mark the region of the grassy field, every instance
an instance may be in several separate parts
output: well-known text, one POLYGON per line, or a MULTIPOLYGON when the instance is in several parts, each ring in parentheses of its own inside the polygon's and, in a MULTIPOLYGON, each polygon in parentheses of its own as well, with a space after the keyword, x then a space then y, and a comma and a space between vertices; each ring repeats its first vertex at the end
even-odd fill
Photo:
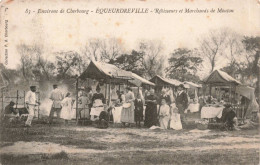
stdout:
POLYGON ((129 128, 113 127, 106 129, 99 129, 88 126, 76 126, 72 124, 66 127, 62 124, 58 124, 50 126, 46 124, 39 124, 35 123, 32 128, 24 128, 19 126, 7 128, 1 128, 1 145, 0 156, 2 164, 64 164, 62 165, 71 164, 259 164, 259 152, 260 136, 258 130, 228 131, 206 130, 202 131, 194 129, 187 129, 179 131, 169 130, 151 130, 143 128, 137 128, 133 127, 129 128))

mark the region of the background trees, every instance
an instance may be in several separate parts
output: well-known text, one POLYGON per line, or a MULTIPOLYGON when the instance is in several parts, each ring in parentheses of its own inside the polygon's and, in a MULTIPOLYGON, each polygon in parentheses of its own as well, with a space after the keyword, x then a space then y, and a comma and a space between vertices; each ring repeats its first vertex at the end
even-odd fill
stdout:
POLYGON ((170 66, 166 68, 167 76, 170 78, 177 79, 181 81, 192 81, 197 82, 199 81, 199 77, 196 74, 203 61, 201 57, 196 56, 196 50, 190 50, 186 48, 179 48, 175 50, 174 51, 168 60, 169 65, 170 66))
POLYGON ((125 50, 124 45, 119 38, 101 38, 89 39, 87 43, 78 51, 72 50, 53 52, 46 54, 45 46, 38 43, 34 43, 30 45, 24 43, 17 45, 17 51, 20 55, 20 65, 17 69, 12 71, 18 74, 10 74, 26 81, 34 80, 60 80, 73 78, 74 79, 76 75, 80 75, 87 67, 91 60, 101 61, 113 64, 122 69, 133 72, 147 79, 149 79, 156 75, 166 76, 170 78, 177 79, 181 81, 189 81, 198 82, 204 77, 199 74, 201 72, 208 73, 217 68, 223 70, 243 83, 252 86, 259 87, 259 57, 260 37, 252 37, 242 36, 229 29, 218 29, 216 30, 210 30, 208 34, 200 38, 197 48, 190 49, 181 47, 175 49, 169 55, 164 53, 164 46, 161 41, 153 40, 144 40, 138 43, 137 48, 130 51, 125 50), (51 60, 45 57, 56 57, 51 60), (258 77, 258 84, 255 83, 258 77), (205 67, 205 63, 209 68, 205 67))

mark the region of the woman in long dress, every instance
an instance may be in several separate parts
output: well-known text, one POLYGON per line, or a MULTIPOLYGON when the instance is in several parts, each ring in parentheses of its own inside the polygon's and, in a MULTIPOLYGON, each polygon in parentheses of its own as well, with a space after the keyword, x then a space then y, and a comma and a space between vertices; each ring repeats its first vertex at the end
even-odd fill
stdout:
POLYGON ((125 96, 125 103, 123 104, 123 108, 121 114, 121 122, 122 122, 124 126, 126 122, 130 124, 135 122, 134 119, 134 111, 135 107, 134 106, 134 102, 135 98, 133 93, 130 87, 127 87, 126 90, 127 92, 125 96))
POLYGON ((167 129, 168 127, 168 125, 170 117, 170 108, 168 104, 167 104, 165 99, 162 99, 161 102, 160 110, 159 115, 159 119, 160 127, 163 129, 167 129))
POLYGON ((149 129, 152 125, 153 126, 157 125, 157 103, 158 99, 156 95, 154 93, 154 89, 152 89, 151 88, 150 93, 146 98, 145 100, 146 104, 145 117, 144 126, 148 127, 149 129))
POLYGON ((62 107, 61 112, 61 118, 65 119, 65 124, 68 124, 68 121, 72 119, 72 109, 73 101, 71 97, 70 98, 70 93, 67 93, 66 96, 61 102, 62 107))

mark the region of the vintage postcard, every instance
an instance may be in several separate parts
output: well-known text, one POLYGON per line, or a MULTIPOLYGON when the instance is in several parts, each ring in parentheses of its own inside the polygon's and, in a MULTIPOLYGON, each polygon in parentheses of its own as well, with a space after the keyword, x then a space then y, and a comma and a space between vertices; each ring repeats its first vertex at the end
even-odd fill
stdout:
POLYGON ((260 0, 113 0, 0 0, 0 160, 0 164, 145 164, 259 164, 259 150, 260 140, 259 127, 260 79, 260 0))

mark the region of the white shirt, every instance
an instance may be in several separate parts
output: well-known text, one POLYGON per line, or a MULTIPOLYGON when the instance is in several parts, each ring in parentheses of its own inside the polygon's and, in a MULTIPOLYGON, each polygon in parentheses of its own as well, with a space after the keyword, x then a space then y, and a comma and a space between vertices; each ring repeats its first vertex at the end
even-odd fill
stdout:
POLYGON ((62 101, 64 97, 61 91, 57 88, 55 89, 51 92, 50 98, 53 102, 53 107, 56 108, 61 108, 61 101, 62 101))
POLYGON ((36 96, 35 92, 29 91, 28 91, 25 98, 25 102, 31 105, 36 105, 36 96))

